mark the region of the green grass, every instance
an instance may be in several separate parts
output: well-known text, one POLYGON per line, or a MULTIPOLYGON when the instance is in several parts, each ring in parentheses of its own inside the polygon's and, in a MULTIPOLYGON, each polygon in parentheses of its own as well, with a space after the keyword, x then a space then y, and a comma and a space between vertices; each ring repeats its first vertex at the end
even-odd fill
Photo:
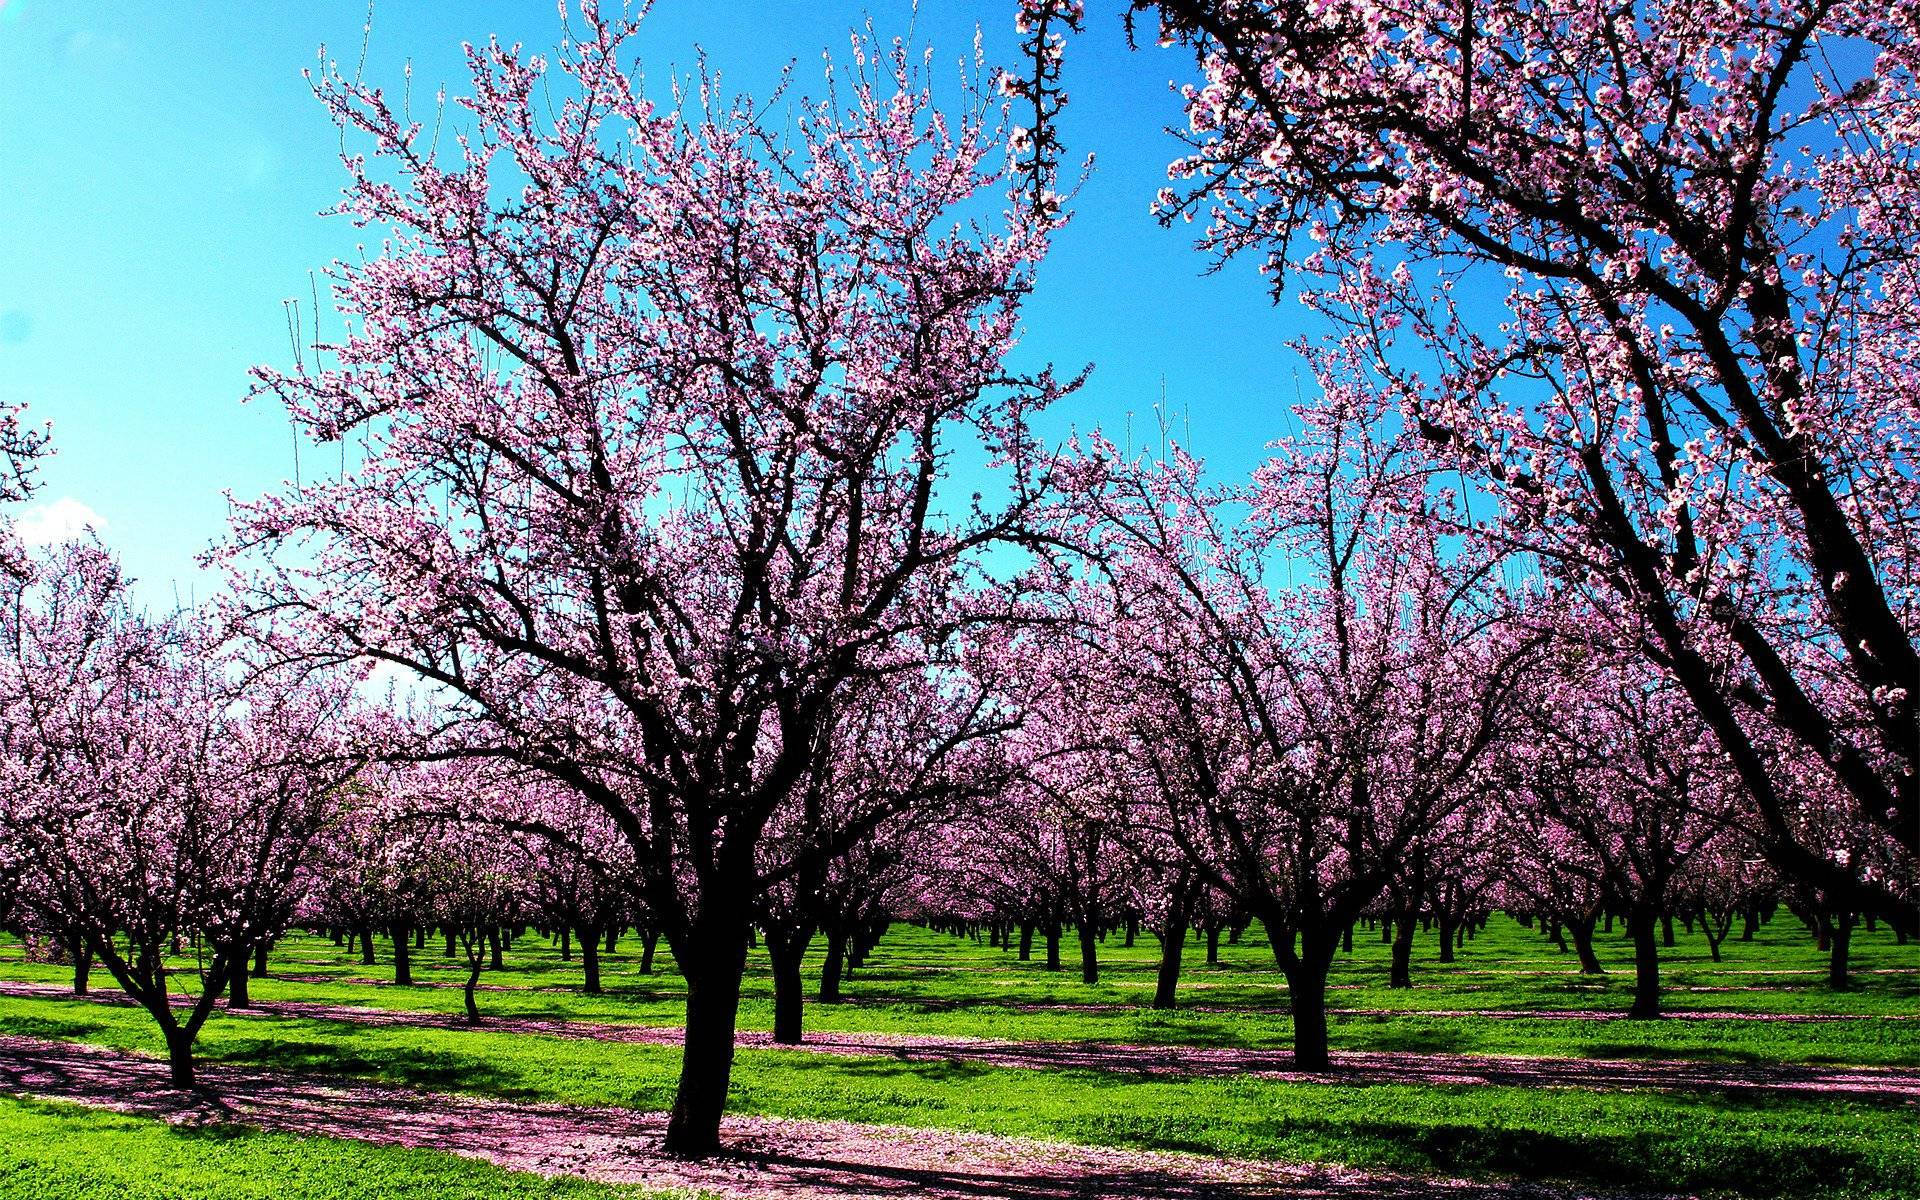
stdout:
MULTIPOLYGON (((1920 1126, 1913 1103, 1869 1103, 1833 1098, 1475 1086, 1301 1084, 1259 1079, 1150 1079, 1083 1071, 1014 1069, 772 1051, 741 1052, 731 1102, 734 1111, 975 1130, 1105 1144, 1424 1171, 1483 1172, 1605 1185, 1753 1195, 1906 1196, 1920 1194, 1920 1126)), ((1449 965, 1434 962, 1431 934, 1418 943, 1413 991, 1386 988, 1386 947, 1363 933, 1334 969, 1334 1007, 1392 1011, 1335 1018, 1336 1048, 1733 1061, 1920 1065, 1920 1022, 1889 1019, 1920 1008, 1920 950, 1881 934, 1856 933, 1857 990, 1835 993, 1824 987, 1824 958, 1785 915, 1749 943, 1729 941, 1715 964, 1697 934, 1666 953, 1670 1007, 1739 1012, 1856 1014, 1869 1019, 1788 1024, 1720 1019, 1650 1022, 1424 1016, 1411 1010, 1625 1010, 1631 966, 1619 935, 1599 941, 1610 975, 1588 980, 1536 932, 1500 917, 1449 965)), ((1081 984, 1070 945, 1059 973, 982 944, 901 926, 848 985, 850 1004, 807 1008, 809 1029, 960 1034, 1047 1041, 1110 1040, 1259 1048, 1286 1044, 1285 989, 1256 930, 1208 967, 1201 945, 1189 946, 1180 1012, 1157 1013, 1138 1007, 1150 988, 1158 949, 1149 936, 1127 949, 1116 934, 1102 949, 1103 980, 1081 984), (1020 1007, 1047 1004, 1118 1006, 1106 1011, 1020 1007)), ((379 1028, 345 1022, 221 1016, 210 1023, 202 1043, 207 1058, 515 1098, 660 1109, 668 1102, 678 1066, 675 1049, 479 1031, 379 1028)), ((663 947, 658 975, 640 976, 631 942, 605 963, 606 996, 579 992, 579 967, 530 934, 508 952, 509 969, 486 977, 513 990, 482 993, 484 1013, 672 1025, 681 1019, 682 986, 663 947)), ((255 997, 455 1012, 461 1002, 454 988, 397 988, 357 980, 391 977, 386 943, 370 969, 321 938, 297 935, 275 950, 273 970, 321 977, 255 981, 255 997)), ((145 1014, 78 1001, 0 999, 0 1031, 92 1041, 152 1053, 160 1044, 145 1014)), ((751 954, 743 1026, 766 1029, 772 1020, 765 955, 751 954)), ((23 963, 11 943, 0 944, 0 977, 65 981, 64 969, 23 963)), ((432 944, 415 958, 417 978, 453 980, 457 975, 432 944)))
MULTIPOLYGON (((1140 1006, 1150 993, 1158 946, 1145 934, 1128 950, 1116 934, 1102 947, 1103 979, 1086 986, 1071 967, 1056 973, 996 948, 900 926, 848 985, 849 1005, 807 1007, 807 1028, 825 1031, 974 1035, 1037 1041, 1095 1040, 1284 1049, 1292 1027, 1283 1010, 1286 989, 1256 928, 1238 945, 1222 945, 1222 964, 1209 968, 1200 945, 1189 946, 1179 1012, 1161 1014, 1140 1006), (1119 1005, 1121 1011, 1021 1010, 1034 1003, 1119 1005)), ((1334 1018, 1336 1048, 1585 1057, 1667 1057, 1718 1061, 1920 1066, 1920 1020, 1771 1023, 1749 1021, 1585 1022, 1543 1019, 1432 1017, 1409 1013, 1385 1019, 1370 1015, 1334 1018)), ((1586 978, 1535 931, 1499 917, 1449 965, 1434 963, 1431 935, 1418 942, 1413 990, 1386 988, 1386 948, 1364 935, 1336 964, 1330 1001, 1335 1008, 1379 1010, 1514 1010, 1593 1009, 1624 1012, 1630 1000, 1631 962, 1622 937, 1599 939, 1608 977, 1586 978)), ((1681 934, 1681 945, 1665 953, 1669 1009, 1764 1013, 1893 1016, 1920 1013, 1920 946, 1897 947, 1888 934, 1855 934, 1856 990, 1836 994, 1824 986, 1824 961, 1796 920, 1782 916, 1750 943, 1726 942, 1724 963, 1710 962, 1703 938, 1681 934)), ((554 947, 529 934, 508 955, 509 970, 484 976, 514 991, 481 993, 486 1014, 673 1025, 683 1020, 684 989, 663 946, 655 975, 637 974, 637 948, 630 942, 604 966, 605 996, 582 995, 578 962, 561 962, 554 947)), ((379 943, 380 964, 365 967, 325 939, 297 935, 275 950, 275 971, 325 977, 333 982, 255 980, 254 996, 451 1013, 460 1010, 460 993, 448 987, 399 988, 350 981, 391 976, 387 945, 379 943)), ((771 982, 763 952, 750 955, 742 1027, 763 1030, 772 1027, 771 982)), ((0 977, 66 982, 65 968, 23 964, 13 944, 0 942, 0 977)), ((415 978, 456 982, 462 975, 431 944, 415 958, 415 978)))
POLYGON ((0 1197, 30 1197, 34 1200, 277 1200, 292 1196, 321 1200, 657 1200, 688 1195, 514 1172, 442 1152, 379 1147, 351 1141, 264 1133, 235 1126, 179 1127, 105 1111, 0 1096, 0 1197))
MULTIPOLYGON (((1240 1079, 1149 1080, 1083 1071, 1039 1071, 774 1051, 742 1051, 730 1105, 735 1111, 986 1131, 1104 1144, 1414 1170, 1490 1172, 1641 1188, 1725 1190, 1744 1195, 1904 1196, 1920 1193, 1920 1149, 1912 1106, 1817 1099, 1727 1097, 1715 1093, 1593 1092, 1570 1088, 1361 1086, 1240 1079)), ((673 1049, 479 1031, 373 1028, 332 1021, 256 1019, 211 1024, 204 1046, 207 1058, 301 1071, 320 1071, 518 1099, 660 1109, 669 1099, 678 1063, 673 1049)), ((153 1053, 160 1047, 149 1021, 138 1012, 64 1000, 0 1000, 0 1031, 79 1039, 153 1053)))

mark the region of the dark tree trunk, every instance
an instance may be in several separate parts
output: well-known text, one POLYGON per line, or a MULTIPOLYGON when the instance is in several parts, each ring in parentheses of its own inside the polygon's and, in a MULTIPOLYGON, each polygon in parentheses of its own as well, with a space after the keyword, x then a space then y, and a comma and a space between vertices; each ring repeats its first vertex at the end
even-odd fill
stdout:
POLYGON ((803 1042, 804 987, 802 969, 805 951, 812 938, 811 927, 791 930, 769 926, 766 939, 773 980, 774 998, 773 1041, 787 1046, 803 1042))
POLYGON ((1602 975, 1606 973, 1597 956, 1594 944, 1595 917, 1583 915, 1566 919, 1566 928, 1572 933, 1574 946, 1583 974, 1602 975))
POLYGON ((1760 925, 1760 919, 1757 906, 1748 906, 1742 914, 1742 927, 1740 940, 1744 942, 1750 942, 1754 940, 1760 925))
POLYGON ((1629 915, 1629 928, 1633 939, 1635 956, 1635 986, 1634 999, 1628 1015, 1637 1019, 1658 1019, 1661 1015, 1659 957, 1658 916, 1650 906, 1637 906, 1629 915))
POLYGON ((192 1052, 194 1037, 185 1030, 176 1026, 163 1029, 168 1050, 170 1084, 177 1088, 188 1089, 195 1087, 195 1065, 192 1052))
POLYGON ((1160 935, 1161 957, 1157 972, 1155 993, 1151 1005, 1154 1009, 1169 1010, 1176 1007, 1176 993, 1180 972, 1190 907, 1190 894, 1185 886, 1176 886, 1168 911, 1167 922, 1160 935))
POLYGON ((601 993, 602 987, 600 973, 600 939, 598 930, 588 926, 581 926, 579 938, 584 978, 583 988, 586 993, 596 995, 601 993))
POLYGON ((477 952, 470 952, 470 969, 463 990, 466 1022, 470 1025, 478 1025, 481 1019, 476 1000, 476 989, 483 967, 482 959, 477 952))
POLYGON ((608 928, 605 935, 604 952, 609 955, 617 953, 617 943, 620 930, 620 924, 616 923, 608 928))
POLYGON ((1324 1071, 1330 1066, 1330 1041, 1326 1003, 1327 979, 1336 939, 1332 931, 1301 937, 1301 948, 1296 955, 1291 948, 1291 934, 1283 938, 1273 936, 1280 931, 1269 924, 1268 933, 1288 984, 1289 1003, 1294 1029, 1294 1066, 1301 1071, 1324 1071))
POLYGON ((693 1159, 709 1156, 720 1150, 719 1127, 724 1110, 734 1056, 735 1032, 743 966, 746 929, 744 919, 734 924, 694 930, 681 965, 688 981, 682 1067, 664 1141, 667 1153, 693 1159))
POLYGON ((1673 916, 1669 913, 1663 913, 1660 918, 1661 934, 1661 944, 1665 947, 1671 948, 1676 946, 1673 916))
POLYGON ((252 975, 256 978, 268 978, 268 971, 269 953, 272 943, 272 939, 265 939, 255 948, 252 966, 252 975))
POLYGON ((1123 944, 1125 948, 1131 948, 1135 945, 1139 923, 1139 918, 1129 913, 1125 922, 1125 935, 1123 944))
POLYGON ((243 953, 235 956, 232 967, 228 973, 227 988, 228 994, 227 1005, 229 1009, 246 1009, 250 1007, 250 995, 249 982, 246 968, 249 956, 243 953))
POLYGON ((444 957, 451 959, 456 957, 456 938, 454 932, 450 929, 445 929, 445 942, 444 957))
POLYGON ((1416 923, 1416 914, 1410 910, 1396 915, 1392 925, 1396 932, 1392 942, 1389 988, 1411 989, 1410 963, 1416 923))
POLYGON ((1832 933, 1830 937, 1828 982, 1831 989, 1837 991, 1850 991, 1849 962, 1850 943, 1854 922, 1852 913, 1835 913, 1832 922, 1832 933))
POLYGON ((1218 965, 1219 959, 1220 929, 1218 925, 1211 925, 1205 930, 1207 947, 1206 962, 1210 965, 1218 965))
MULTIPOLYGON (((639 969, 641 974, 652 974, 654 967, 654 962, 659 936, 656 931, 648 930, 642 937, 643 951, 639 969)), ((614 935, 609 932, 608 939, 609 947, 613 943, 614 935)))
POLYGON ((842 1000, 841 986, 848 939, 845 928, 836 926, 828 931, 825 954, 819 983, 818 998, 822 1004, 839 1004, 842 1000))
POLYGON ((363 926, 356 932, 360 940, 362 965, 374 965, 376 961, 374 945, 371 926, 363 926))
POLYGON ((1354 936, 1353 924, 1348 924, 1342 932, 1341 939, 1342 952, 1349 954, 1353 953, 1354 936))
POLYGON ((405 923, 395 925, 391 931, 393 946, 394 972, 394 982, 396 986, 412 986, 411 974, 412 942, 411 931, 405 923))
POLYGON ((1444 909, 1436 914, 1439 938, 1439 952, 1438 961, 1444 964, 1454 962, 1456 923, 1455 918, 1444 909))
POLYGON ((571 927, 563 921, 559 930, 559 950, 562 961, 572 961, 571 927))
POLYGON ((1032 923, 1024 922, 1020 926, 1020 935, 1018 949, 1018 960, 1023 961, 1030 961, 1032 957, 1034 927, 1032 923))
POLYGON ((486 932, 486 940, 490 958, 488 966, 493 970, 504 970, 502 932, 498 927, 490 926, 486 932))
POLYGON ((1096 936, 1092 925, 1084 920, 1076 924, 1080 948, 1081 970, 1083 983, 1093 984, 1098 982, 1099 971, 1096 936))
POLYGON ((77 937, 72 940, 70 948, 73 968, 72 994, 82 996, 89 994, 90 977, 92 962, 92 950, 84 938, 77 937))
POLYGON ((1061 965, 1060 952, 1061 929, 1059 923, 1053 922, 1047 925, 1045 934, 1046 950, 1046 969, 1052 971, 1058 971, 1061 965))

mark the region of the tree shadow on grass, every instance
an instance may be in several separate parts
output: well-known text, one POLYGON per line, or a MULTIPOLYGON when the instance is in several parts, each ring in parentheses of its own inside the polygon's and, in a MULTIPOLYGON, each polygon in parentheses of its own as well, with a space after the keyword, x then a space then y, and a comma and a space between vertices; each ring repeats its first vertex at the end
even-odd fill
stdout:
POLYGON ((536 1089, 516 1085, 518 1077, 475 1055, 440 1050, 389 1045, 361 1048, 329 1041, 274 1038, 228 1038, 222 1040, 215 1060, 230 1066, 343 1077, 431 1089, 463 1091, 498 1097, 529 1099, 537 1095, 536 1089))
POLYGON ((1676 1137, 1645 1131, 1613 1135, 1559 1133, 1485 1125, 1452 1124, 1420 1125, 1392 1122, 1360 1122, 1340 1127, 1347 1136, 1379 1138, 1417 1156, 1430 1170, 1502 1174, 1619 1188, 1722 1191, 1741 1196, 1799 1196, 1830 1191, 1848 1181, 1890 1189, 1896 1180, 1874 1180, 1875 1166, 1863 1155, 1847 1148, 1809 1143, 1800 1139, 1728 1135, 1707 1122, 1696 1136, 1676 1137))

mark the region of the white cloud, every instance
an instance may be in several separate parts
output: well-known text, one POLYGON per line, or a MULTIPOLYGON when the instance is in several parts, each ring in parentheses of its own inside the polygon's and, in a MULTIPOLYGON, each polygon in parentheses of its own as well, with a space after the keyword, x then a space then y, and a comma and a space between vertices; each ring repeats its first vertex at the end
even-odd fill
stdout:
POLYGON ((28 546, 47 546, 73 539, 87 530, 102 531, 108 526, 106 520, 84 503, 70 497, 63 498, 30 507, 18 519, 16 530, 21 541, 28 546))

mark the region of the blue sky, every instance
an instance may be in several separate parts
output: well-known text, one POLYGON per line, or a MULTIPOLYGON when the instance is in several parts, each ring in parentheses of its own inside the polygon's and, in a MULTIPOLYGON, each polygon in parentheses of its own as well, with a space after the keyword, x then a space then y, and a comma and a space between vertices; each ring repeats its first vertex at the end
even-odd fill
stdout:
MULTIPOLYGON (((293 434, 273 404, 242 405, 250 365, 290 359, 283 300, 309 294, 309 274, 351 251, 357 236, 345 221, 318 216, 339 194, 338 138, 300 77, 323 42, 340 59, 359 56, 366 0, 164 3, 141 0, 0 0, 0 396, 26 401, 34 418, 53 421, 57 450, 23 526, 43 530, 94 512, 153 602, 208 589, 192 558, 225 530, 225 490, 250 497, 292 474, 293 434)), ((1243 471, 1284 427, 1299 363, 1283 343, 1312 326, 1293 300, 1272 308, 1250 263, 1209 278, 1184 229, 1162 230, 1146 210, 1178 145, 1158 131, 1180 115, 1166 84, 1188 68, 1176 52, 1126 49, 1117 5, 1096 5, 1069 61, 1067 133, 1075 153, 1094 152, 1098 163, 1028 309, 1025 355, 1097 367, 1089 386, 1048 421, 1056 433, 1071 425, 1150 430, 1161 384, 1198 450, 1222 471, 1243 471)), ((845 48, 849 31, 870 15, 881 34, 909 33, 950 63, 968 52, 977 25, 993 61, 1011 61, 1013 0, 921 0, 870 0, 868 4, 659 0, 640 38, 642 59, 656 85, 703 45, 731 88, 764 93, 792 59, 800 92, 814 90, 821 50, 845 48)), ((415 96, 462 89, 461 43, 494 33, 544 49, 559 40, 557 12, 548 0, 484 3, 377 0, 368 57, 368 78, 398 87, 402 63, 413 62, 415 96)))

